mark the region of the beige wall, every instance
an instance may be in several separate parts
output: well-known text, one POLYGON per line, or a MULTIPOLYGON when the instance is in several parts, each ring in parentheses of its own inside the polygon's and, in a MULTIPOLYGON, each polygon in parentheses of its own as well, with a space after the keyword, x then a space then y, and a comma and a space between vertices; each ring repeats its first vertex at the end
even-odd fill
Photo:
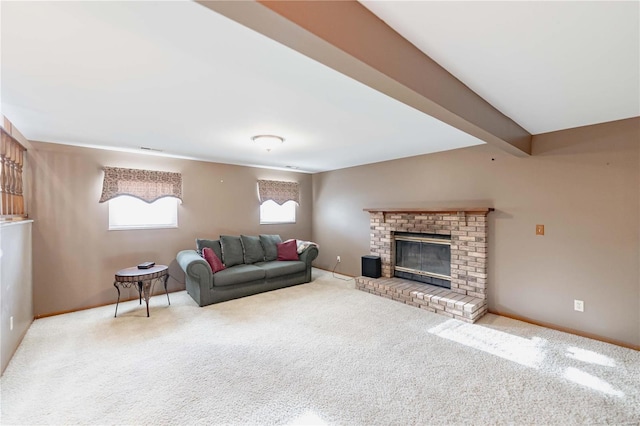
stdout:
POLYGON ((322 173, 313 176, 314 204, 313 238, 321 245, 320 255, 315 264, 322 268, 333 269, 337 255, 343 257, 337 271, 352 275, 360 275, 360 257, 369 253, 369 215, 361 209, 370 207, 483 206, 495 207, 496 211, 489 214, 489 272, 488 298, 490 310, 581 332, 632 345, 640 345, 640 235, 639 162, 640 118, 632 119, 541 135, 534 137, 534 157, 517 158, 487 145, 322 173), (581 313, 573 311, 573 299, 585 301, 585 311, 581 313), (546 236, 535 236, 535 224, 545 224, 546 236))
MULTIPOLYGON (((30 221, 15 222, 0 224, 0 299, 1 303, 0 322, 0 365, 3 372, 33 321, 32 278, 32 225, 30 221), (13 328, 11 331, 10 322, 13 316, 13 328)), ((29 142, 12 124, 6 117, 0 115, 0 124, 4 129, 27 149, 23 171, 23 190, 26 212, 29 213, 32 190, 32 171, 30 167, 30 156, 33 151, 33 147, 29 142)))
POLYGON ((32 278, 32 224, 29 220, 0 224, 0 298, 1 304, 0 359, 1 371, 3 372, 33 321, 32 278), (13 327, 10 326, 13 320, 13 327))
MULTIPOLYGON (((133 266, 143 261, 152 260, 159 264, 170 264, 169 291, 184 289, 182 270, 174 262, 177 251, 195 247, 195 238, 216 238, 221 234, 241 234, 278 233, 284 238, 311 239, 311 176, 306 174, 195 161, 140 154, 135 154, 46 143, 32 142, 36 150, 32 152, 33 184, 34 193, 30 216, 35 220, 33 229, 34 265, 34 314, 40 316, 116 302, 117 293, 112 284, 115 272, 125 267, 133 266), (179 207, 179 229, 108 231, 108 204, 99 202, 103 177, 102 166, 126 167, 181 172, 183 177, 183 203, 179 207), (297 181, 301 184, 301 204, 297 211, 298 222, 293 225, 259 225, 259 206, 257 196, 257 179, 277 179, 297 181)), ((138 294, 132 291, 127 294, 131 297, 138 294)))
MULTIPOLYGON (((634 345, 640 344, 640 203, 638 191, 640 184, 640 118, 535 136, 533 158, 516 158, 487 145, 313 175, 227 165, 33 142, 28 153, 31 200, 29 211, 33 219, 34 273, 34 314, 39 316, 115 302, 116 293, 112 285, 114 271, 150 259, 160 263, 171 263, 179 250, 193 247, 195 237, 216 237, 222 233, 236 234, 279 233, 285 238, 315 239, 322 248, 314 265, 332 270, 337 254, 343 257, 337 271, 353 275, 360 274, 360 256, 368 253, 369 217, 363 207, 492 206, 497 210, 489 215, 489 309, 634 345), (184 202, 179 208, 180 229, 133 231, 107 231, 107 205, 98 203, 102 178, 102 165, 180 171, 184 180, 184 202), (258 178, 299 180, 302 190, 297 225, 259 226, 255 183, 258 178), (585 300, 584 314, 572 310, 573 299, 585 300), (545 237, 534 236, 535 223, 547 226, 545 237)), ((172 264, 170 290, 183 289, 181 271, 172 264)))

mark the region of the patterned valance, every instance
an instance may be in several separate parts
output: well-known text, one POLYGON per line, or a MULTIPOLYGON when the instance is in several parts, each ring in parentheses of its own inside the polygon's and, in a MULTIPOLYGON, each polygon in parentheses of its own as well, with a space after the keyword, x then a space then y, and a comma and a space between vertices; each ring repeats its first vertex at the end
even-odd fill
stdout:
POLYGON ((278 204, 281 205, 290 200, 299 204, 299 184, 295 182, 275 181, 267 180, 258 180, 258 188, 260 204, 268 200, 272 200, 278 204))
POLYGON ((104 202, 121 195, 129 195, 150 203, 164 197, 175 197, 182 200, 182 180, 181 173, 156 171, 133 169, 110 167, 104 167, 104 177, 102 194, 99 202, 104 202))

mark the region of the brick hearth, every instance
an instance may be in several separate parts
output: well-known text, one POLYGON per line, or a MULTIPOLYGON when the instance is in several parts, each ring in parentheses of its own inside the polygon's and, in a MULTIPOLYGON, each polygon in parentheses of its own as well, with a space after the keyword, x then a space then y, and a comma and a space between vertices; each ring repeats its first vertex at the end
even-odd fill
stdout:
POLYGON ((399 278, 379 278, 357 277, 356 281, 358 289, 383 297, 391 299, 436 313, 468 322, 474 322, 486 312, 486 304, 483 298, 477 298, 454 292, 444 288, 399 278))
POLYGON ((474 322, 486 313, 487 277, 487 214, 494 209, 486 208, 455 209, 431 211, 427 209, 364 209, 370 213, 370 223, 371 231, 370 250, 372 255, 380 256, 382 265, 382 278, 356 277, 356 288, 434 312, 468 322, 474 322), (393 277, 395 254, 394 236, 395 232, 405 232, 447 235, 451 237, 451 289, 444 288, 393 277))

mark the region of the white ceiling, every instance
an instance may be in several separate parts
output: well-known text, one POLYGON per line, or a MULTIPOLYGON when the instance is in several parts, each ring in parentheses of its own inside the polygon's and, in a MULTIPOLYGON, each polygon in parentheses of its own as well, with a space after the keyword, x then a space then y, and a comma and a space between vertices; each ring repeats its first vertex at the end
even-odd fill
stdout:
POLYGON ((294 166, 303 171, 316 172, 473 145, 481 141, 378 92, 193 2, 84 2, 2 3, 2 111, 30 140, 137 149, 142 146, 162 150, 166 153, 225 163, 279 167, 294 166), (250 137, 260 134, 275 134, 285 137, 285 143, 269 152, 256 146, 250 137))
POLYGON ((530 133, 535 134, 640 116, 640 1, 466 1, 362 1, 363 5, 487 101, 530 133))
MULTIPOLYGON (((30 139, 138 151, 141 146, 162 150, 166 154, 226 163, 272 167, 297 166, 301 171, 316 172, 480 144, 477 139, 394 100, 192 2, 1 2, 1 78, 2 112, 30 139), (250 136, 268 133, 285 136, 286 142, 269 153, 255 146, 250 136)), ((538 133, 640 115, 638 3, 517 3, 373 2, 365 5, 506 115, 532 133, 538 133)))

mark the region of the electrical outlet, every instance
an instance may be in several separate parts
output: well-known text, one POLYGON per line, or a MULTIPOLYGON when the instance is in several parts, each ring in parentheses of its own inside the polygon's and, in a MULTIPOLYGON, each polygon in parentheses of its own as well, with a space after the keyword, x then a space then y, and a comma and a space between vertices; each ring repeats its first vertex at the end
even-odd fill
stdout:
POLYGON ((341 261, 341 257, 339 256, 337 256, 337 262, 340 263, 341 261))
POLYGON ((10 331, 14 330, 13 329, 13 316, 10 316, 10 331))
POLYGON ((574 309, 575 311, 584 312, 584 301, 580 300, 574 300, 574 309))

